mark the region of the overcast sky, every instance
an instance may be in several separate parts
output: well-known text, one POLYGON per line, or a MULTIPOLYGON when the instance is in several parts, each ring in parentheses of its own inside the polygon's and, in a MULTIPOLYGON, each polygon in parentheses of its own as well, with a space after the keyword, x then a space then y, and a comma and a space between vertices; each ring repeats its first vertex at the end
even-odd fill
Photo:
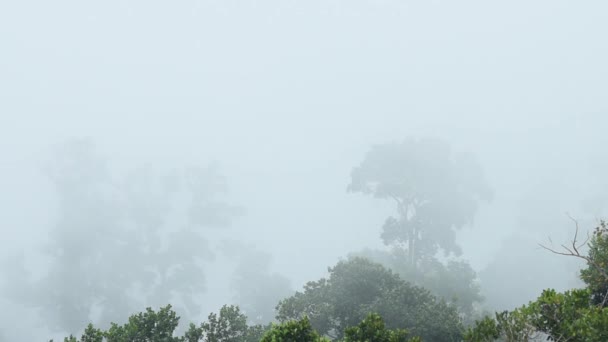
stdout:
MULTIPOLYGON (((351 168, 358 164, 372 144, 402 140, 408 137, 436 137, 448 141, 455 150, 475 153, 495 193, 494 202, 481 208, 474 227, 466 228, 459 236, 465 255, 479 271, 492 259, 503 238, 522 231, 520 216, 539 209, 539 225, 566 218, 564 212, 583 215, 580 204, 583 199, 601 192, 607 157, 608 101, 608 4, 604 1, 341 1, 246 0, 208 1, 23 1, 0 2, 0 234, 0 257, 25 248, 34 249, 52 225, 56 209, 52 187, 41 171, 41 165, 50 157, 52 146, 73 138, 91 137, 112 166, 127 168, 145 162, 167 166, 217 162, 230 187, 231 199, 248 210, 227 234, 273 253, 275 269, 291 278, 296 287, 323 274, 327 267, 354 249, 382 246, 378 235, 384 218, 394 210, 391 203, 346 193, 351 168)), ((533 239, 545 238, 551 227, 541 227, 533 239)))

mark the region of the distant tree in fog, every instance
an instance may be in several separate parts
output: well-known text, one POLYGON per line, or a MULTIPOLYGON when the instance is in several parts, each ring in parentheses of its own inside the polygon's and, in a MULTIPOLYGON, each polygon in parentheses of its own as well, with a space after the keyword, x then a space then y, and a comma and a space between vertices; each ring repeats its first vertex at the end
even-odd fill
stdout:
POLYGON ((467 262, 460 260, 440 261, 436 256, 441 250, 447 256, 458 256, 462 253, 456 242, 456 230, 471 222, 476 213, 479 202, 491 200, 491 194, 480 167, 471 156, 454 154, 446 143, 439 140, 426 139, 418 140, 409 139, 401 143, 392 143, 373 146, 359 166, 353 169, 348 190, 390 200, 396 204, 396 215, 387 218, 382 228, 381 237, 390 250, 367 250, 352 254, 367 257, 395 271, 404 279, 429 290, 434 294, 457 306, 462 316, 471 319, 476 304, 482 301, 476 273, 467 262))
POLYGON ((174 303, 190 314, 197 314, 201 307, 193 298, 205 289, 205 277, 200 263, 213 257, 202 234, 207 226, 227 226, 240 209, 226 204, 220 199, 226 185, 214 168, 194 168, 165 174, 155 172, 151 167, 142 167, 132 171, 124 178, 114 174, 90 140, 76 140, 60 146, 47 169, 49 178, 55 186, 59 202, 57 222, 49 233, 49 240, 43 251, 50 261, 45 275, 32 283, 13 283, 13 287, 23 288, 21 302, 40 308, 44 319, 52 328, 75 333, 94 317, 103 325, 145 306, 174 303))
POLYGON ((291 287, 289 279, 282 275, 271 271, 270 266, 271 266, 272 256, 267 252, 255 249, 254 247, 248 246, 234 242, 226 243, 224 250, 231 254, 230 256, 236 259, 236 266, 232 280, 232 288, 235 293, 235 299, 239 306, 247 315, 250 321, 257 324, 265 324, 274 320, 276 315, 275 308, 277 303, 282 299, 294 293, 291 287))
POLYGON ((440 249, 446 254, 460 255, 461 251, 455 240, 455 231, 473 220, 480 200, 489 200, 492 194, 485 182, 481 168, 471 157, 452 153, 448 145, 440 140, 426 139, 417 140, 409 139, 399 143, 391 143, 373 146, 361 164, 353 169, 348 190, 394 201, 396 208, 396 215, 387 218, 382 228, 382 238, 385 244, 400 247, 407 251, 409 264, 415 265, 425 257, 434 256, 440 249))

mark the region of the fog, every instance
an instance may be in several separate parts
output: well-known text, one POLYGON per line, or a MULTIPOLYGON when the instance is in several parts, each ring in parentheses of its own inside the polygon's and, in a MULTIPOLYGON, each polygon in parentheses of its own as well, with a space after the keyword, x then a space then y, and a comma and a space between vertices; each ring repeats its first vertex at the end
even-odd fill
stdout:
MULTIPOLYGON (((392 202, 346 191, 352 172, 373 145, 426 137, 444 140, 453 150, 474 155, 494 196, 479 206, 473 222, 456 233, 465 258, 478 273, 487 311, 514 307, 533 299, 543 288, 565 289, 578 286, 577 273, 582 263, 545 252, 537 243, 569 241, 574 228, 570 215, 587 231, 605 215, 608 111, 608 47, 603 44, 608 27, 608 4, 603 2, 541 1, 278 1, 262 1, 115 1, 93 2, 63 1, 5 1, 0 6, 0 256, 3 260, 0 331, 7 341, 43 340, 78 331, 53 331, 34 307, 26 305, 9 289, 20 286, 14 266, 22 254, 31 280, 45 273, 49 260, 43 249, 68 207, 48 175, 61 147, 84 140, 105 164, 112 178, 136 185, 141 169, 163 174, 212 165, 226 186, 220 201, 236 208, 229 225, 205 229, 203 235, 213 256, 204 260, 202 290, 194 303, 201 311, 191 317, 198 320, 227 303, 246 305, 238 285, 259 273, 295 292, 307 281, 321 278, 331 266, 351 253, 368 248, 385 248, 379 236, 383 222, 395 209, 392 202)), ((179 224, 184 194, 167 201, 173 208, 166 225, 179 224)), ((164 194, 144 185, 143 197, 164 194)), ((143 303, 139 310, 158 303, 143 303)))

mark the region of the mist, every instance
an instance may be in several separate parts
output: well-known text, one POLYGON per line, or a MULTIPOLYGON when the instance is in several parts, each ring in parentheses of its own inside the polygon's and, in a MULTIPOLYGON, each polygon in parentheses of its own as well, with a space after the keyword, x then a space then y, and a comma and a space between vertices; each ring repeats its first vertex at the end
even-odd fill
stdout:
MULTIPOLYGON (((605 2, 537 1, 488 2, 484 1, 266 1, 128 1, 82 2, 8 1, 0 4, 0 254, 2 276, 0 341, 34 341, 78 332, 52 328, 37 303, 26 303, 17 290, 47 274, 54 259, 44 249, 57 240, 54 231, 68 220, 87 227, 75 242, 93 240, 88 231, 119 235, 139 225, 156 227, 163 234, 195 224, 190 208, 204 202, 200 245, 175 250, 196 253, 202 276, 192 298, 159 297, 197 309, 179 311, 184 319, 199 321, 225 304, 237 304, 264 323, 272 320, 275 303, 299 290, 307 282, 324 276, 330 266, 356 252, 368 249, 387 250, 380 236, 383 221, 395 210, 393 202, 346 191, 353 171, 374 145, 429 138, 443 140, 453 152, 471 155, 476 160, 493 195, 490 201, 480 203, 472 222, 456 232, 462 256, 477 273, 484 310, 507 310, 533 300, 544 287, 563 290, 579 286, 580 261, 554 255, 539 247, 538 243, 564 243, 574 234, 574 217, 587 232, 606 216, 608 99, 608 47, 602 43, 608 28, 605 2), (169 190, 166 179, 175 179, 175 190, 169 190), (200 175, 201 184, 188 175, 200 175)), ((141 297, 137 307, 120 309, 107 320, 125 320, 130 314, 167 303, 153 303, 141 297)), ((58 279, 57 288, 71 288, 70 281, 58 279)), ((82 320, 104 320, 93 312, 82 320)))

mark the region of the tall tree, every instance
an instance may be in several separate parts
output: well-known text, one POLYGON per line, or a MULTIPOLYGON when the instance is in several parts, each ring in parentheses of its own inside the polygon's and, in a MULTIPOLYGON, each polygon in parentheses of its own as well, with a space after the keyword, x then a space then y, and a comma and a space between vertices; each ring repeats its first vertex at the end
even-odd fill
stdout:
POLYGON ((447 255, 452 254, 459 255, 461 251, 455 240, 455 231, 473 220, 480 200, 490 200, 491 192, 485 182, 481 168, 471 156, 453 154, 448 145, 440 140, 426 139, 416 140, 410 139, 399 143, 391 143, 373 146, 359 166, 353 169, 348 190, 373 196, 377 198, 394 200, 396 207, 396 216, 389 216, 383 225, 382 238, 385 244, 397 246, 408 251, 408 263, 415 266, 422 258, 434 256, 441 249, 447 255))

